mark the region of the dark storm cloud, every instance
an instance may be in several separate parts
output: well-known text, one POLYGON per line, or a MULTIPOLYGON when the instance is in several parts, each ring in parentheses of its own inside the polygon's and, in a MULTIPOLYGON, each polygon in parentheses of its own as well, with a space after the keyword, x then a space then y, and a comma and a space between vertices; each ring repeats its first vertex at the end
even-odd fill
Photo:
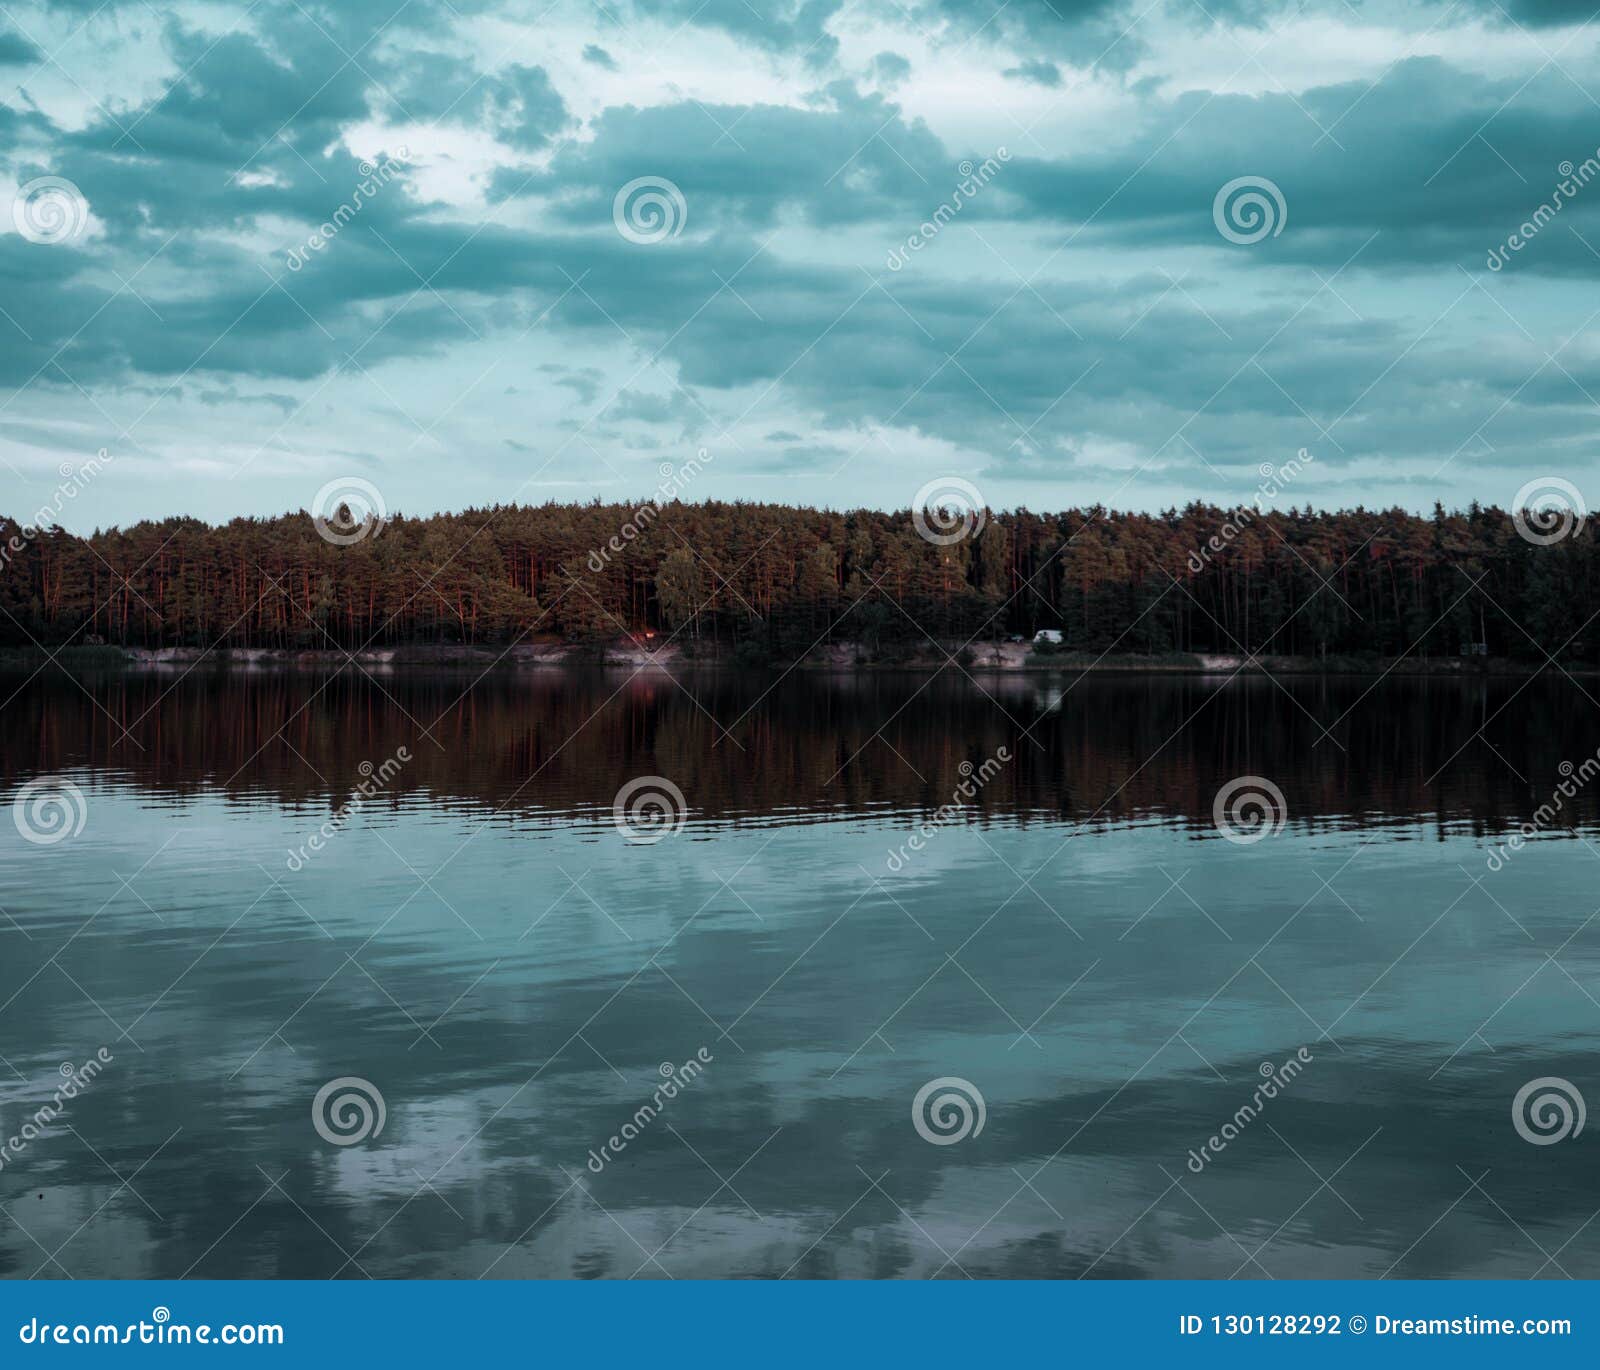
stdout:
POLYGON ((568 371, 564 368, 557 368, 561 373, 554 383, 558 386, 572 390, 583 404, 592 405, 598 397, 600 384, 604 375, 595 368, 585 368, 580 370, 568 371))
POLYGON ((1050 88, 1060 87, 1062 80, 1061 71, 1054 63, 1040 60, 1028 60, 1016 67, 1006 69, 1003 74, 1008 78, 1025 81, 1050 88))
POLYGON ((524 151, 544 147, 554 133, 567 123, 568 117, 565 104, 542 68, 514 64, 490 83, 491 97, 503 140, 512 147, 524 151))
POLYGON ((1510 26, 1521 25, 1539 28, 1587 24, 1594 16, 1594 9, 1582 0, 1511 0, 1503 7, 1492 3, 1484 7, 1489 21, 1501 20, 1510 26))
POLYGON ((109 122, 99 126, 99 143, 129 157, 143 148, 145 155, 169 162, 219 162, 250 154, 282 132, 303 139, 335 132, 342 123, 365 116, 364 79, 334 46, 300 27, 287 30, 270 54, 258 39, 243 33, 226 34, 214 40, 201 34, 175 31, 172 41, 173 57, 185 73, 165 93, 123 124, 128 132, 109 122))
POLYGON ((920 122, 907 121, 894 103, 879 95, 859 93, 849 82, 835 82, 828 88, 826 104, 809 110, 780 106, 708 106, 694 103, 606 110, 595 122, 591 140, 560 151, 546 174, 531 179, 508 170, 501 177, 502 190, 561 197, 553 210, 567 223, 578 227, 607 222, 615 189, 643 173, 667 178, 690 199, 697 223, 752 229, 770 227, 785 210, 797 210, 817 225, 861 221, 899 211, 909 214, 956 180, 956 157, 920 122))
MULTIPOLYGON (((984 36, 1013 46, 1018 50, 1115 71, 1125 71, 1146 48, 1138 20, 1151 9, 1149 3, 1129 6, 1122 0, 925 0, 911 9, 912 17, 924 30, 941 32, 950 46, 965 54, 984 36)), ((1180 15, 1187 7, 1172 6, 1180 15)))
POLYGON ((634 9, 638 14, 659 18, 677 26, 693 25, 719 29, 771 51, 798 52, 812 65, 822 67, 836 55, 839 43, 824 27, 843 6, 843 0, 769 0, 763 5, 752 5, 743 0, 635 0, 634 9))
MULTIPOLYGON (((1178 462, 1235 462, 1311 444, 1328 471, 1356 458, 1449 453, 1475 439, 1510 453, 1583 438, 1600 369, 1576 355, 1543 369, 1547 354, 1496 320, 1484 289, 1453 307, 1492 348, 1423 332, 1484 261, 1548 196, 1563 162, 1581 164, 1597 150, 1592 103, 1557 71, 1490 81, 1428 58, 1402 61, 1378 80, 1287 94, 1147 96, 1123 137, 1068 143, 1047 160, 1020 140, 1012 158, 902 272, 885 269, 886 251, 921 229, 962 179, 957 163, 990 150, 952 146, 886 96, 829 79, 805 106, 692 102, 604 108, 580 129, 549 71, 528 61, 485 68, 449 46, 450 15, 365 1, 313 10, 317 21, 218 34, 168 27, 177 79, 146 104, 67 132, 30 111, 0 106, 0 133, 23 130, 53 150, 19 160, 19 173, 64 175, 81 186, 105 237, 57 249, 0 237, 0 285, 27 334, 0 321, 0 382, 60 387, 154 383, 158 395, 193 375, 207 404, 230 402, 240 382, 304 381, 397 358, 451 358, 459 347, 540 327, 560 344, 621 345, 661 359, 688 391, 612 393, 601 371, 574 367, 553 381, 607 421, 706 430, 705 403, 734 416, 773 389, 829 426, 894 425, 994 452, 991 475, 1113 473, 1123 448, 1178 462), (375 114, 493 135, 507 155, 490 185, 488 216, 428 202, 405 167, 296 269, 285 262, 365 179, 342 134, 375 114), (616 190, 647 174, 673 181, 690 207, 684 234, 655 248, 625 241, 611 222, 616 190), (1289 206, 1285 232, 1249 247, 1225 242, 1211 220, 1217 188, 1245 174, 1275 181, 1289 206), (1356 319, 1318 286, 1354 256, 1346 284, 1379 276, 1407 282, 1384 317, 1356 319), (975 239, 1003 229, 1026 283, 975 239), (1446 286, 1419 293, 1414 278, 1431 273, 1446 286)), ((652 18, 713 28, 761 50, 828 59, 833 5, 639 0, 652 18)), ((1120 14, 1107 5, 942 3, 917 11, 969 37, 987 24, 1061 60, 1120 14)), ((1575 198, 1495 279, 1592 274, 1600 188, 1575 198)), ((1057 61, 1040 55, 990 72, 1050 85, 1057 61)), ((911 64, 886 51, 872 65, 884 85, 909 77, 911 64)), ((832 449, 799 432, 784 440, 798 461, 832 449)), ((591 43, 588 63, 616 62, 591 43)))
MULTIPOLYGON (((392 58, 379 99, 393 118, 490 130, 512 149, 525 152, 540 149, 571 122, 567 107, 542 67, 513 63, 491 73, 467 57, 434 51, 411 51, 392 58)), ((365 84, 356 78, 357 90, 365 84)))
MULTIPOLYGON (((1362 257, 1363 266, 1484 268, 1486 254, 1550 198, 1557 184, 1600 149, 1600 128, 1586 99, 1556 72, 1498 82, 1470 77, 1431 57, 1402 62, 1378 84, 1355 83, 1289 96, 1184 95, 1143 130, 1138 140, 1112 154, 1048 161, 1021 155, 1006 173, 1004 186, 1027 201, 1027 215, 1085 229, 1088 241, 1149 245, 1204 243, 1212 233, 1213 199, 1222 185, 1238 176, 1264 177, 1279 187, 1287 203, 1287 231, 1249 248, 1250 260, 1296 261, 1334 269, 1377 233, 1362 257)), ((1514 261, 1516 269, 1563 274, 1592 272, 1596 259, 1567 228, 1592 224, 1600 213, 1600 194, 1569 197, 1560 225, 1514 261)))
POLYGON ((37 63, 42 60, 44 55, 35 44, 16 31, 0 27, 0 66, 19 66, 37 63))
MULTIPOLYGON (((871 286, 860 277, 757 259, 740 278, 741 291, 767 321, 758 321, 716 282, 738 265, 728 243, 685 244, 660 252, 570 240, 548 243, 525 259, 519 278, 556 297, 566 279, 583 277, 587 291, 568 294, 554 311, 563 328, 603 337, 619 323, 644 347, 666 346, 684 385, 705 392, 759 389, 781 373, 788 392, 841 422, 892 421, 1027 458, 1085 423, 1110 430, 1118 419, 1152 451, 1182 431, 1216 460, 1252 460, 1251 453, 1316 445, 1330 469, 1355 456, 1453 450, 1506 404, 1513 418, 1547 404, 1548 413, 1524 433, 1564 437, 1582 433, 1589 416, 1578 384, 1600 385, 1593 366, 1570 366, 1571 382, 1553 372, 1547 396, 1525 385, 1542 358, 1421 348, 1397 372, 1390 369, 1413 341, 1416 328, 1389 322, 1341 323, 1328 307, 1308 315, 1316 329, 1282 330, 1300 301, 1273 310, 1223 311, 1220 324, 1178 301, 1161 301, 1157 280, 1138 290, 1041 283, 1008 297, 991 282, 952 282, 902 276, 871 286), (1449 399, 1450 424, 1410 420, 1449 399), (1359 422, 1340 429, 1340 417, 1360 400, 1359 422), (560 267, 546 285, 540 276, 551 257, 560 267)), ((606 418, 700 425, 702 408, 681 397, 631 394, 611 405, 606 418)), ((504 268, 502 252, 471 246, 450 265, 464 282, 504 268)), ((1063 475, 1071 471, 1071 452, 1052 458, 1063 475)))
POLYGON ((912 68, 910 61, 900 54, 890 51, 882 51, 875 55, 872 62, 872 71, 874 79, 881 85, 892 87, 902 82, 911 74, 912 68))

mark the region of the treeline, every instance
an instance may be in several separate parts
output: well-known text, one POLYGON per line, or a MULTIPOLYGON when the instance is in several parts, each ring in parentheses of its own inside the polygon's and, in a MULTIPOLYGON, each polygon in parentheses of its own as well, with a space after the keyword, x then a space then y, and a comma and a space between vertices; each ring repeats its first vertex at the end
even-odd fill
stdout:
POLYGON ((1490 656, 1600 661, 1600 621, 1588 618, 1600 601, 1600 557, 1591 528, 1540 545, 1522 536, 1509 513, 1493 507, 1420 516, 1401 510, 1248 514, 1198 504, 1159 514, 1112 513, 1098 507, 1046 515, 1023 510, 972 517, 956 541, 927 539, 910 512, 837 512, 770 504, 709 502, 641 509, 617 504, 509 506, 422 518, 395 517, 348 543, 327 540, 306 512, 214 526, 183 517, 98 531, 85 539, 0 518, 0 644, 318 648, 559 640, 596 644, 650 632, 693 651, 716 643, 759 658, 790 659, 827 640, 859 642, 869 658, 893 659, 930 644, 1060 629, 1066 647, 1092 651, 1455 656, 1483 642, 1490 656))

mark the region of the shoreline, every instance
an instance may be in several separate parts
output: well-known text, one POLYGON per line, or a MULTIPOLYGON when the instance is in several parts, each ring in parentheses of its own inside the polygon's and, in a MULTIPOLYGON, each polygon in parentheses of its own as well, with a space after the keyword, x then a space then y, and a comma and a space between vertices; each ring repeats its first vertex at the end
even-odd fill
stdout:
MULTIPOLYGON (((604 669, 659 671, 735 671, 754 675, 797 670, 924 674, 952 666, 951 658, 927 652, 869 658, 857 644, 829 644, 796 661, 749 661, 730 651, 686 653, 674 645, 654 650, 620 644, 597 647, 554 643, 523 644, 507 648, 426 645, 364 649, 352 652, 322 649, 69 646, 51 652, 38 648, 0 648, 0 672, 34 671, 52 666, 65 671, 274 670, 287 668, 323 671, 351 664, 391 672, 402 669, 473 668, 486 671, 604 669)), ((1246 656, 1239 654, 1099 654, 1069 651, 1035 652, 1029 644, 1003 643, 949 644, 959 669, 975 674, 1075 674, 1210 676, 1223 675, 1372 676, 1395 675, 1472 679, 1531 676, 1546 665, 1494 658, 1441 658, 1246 656)), ((1600 676, 1600 668, 1569 665, 1567 672, 1579 676, 1600 676)))

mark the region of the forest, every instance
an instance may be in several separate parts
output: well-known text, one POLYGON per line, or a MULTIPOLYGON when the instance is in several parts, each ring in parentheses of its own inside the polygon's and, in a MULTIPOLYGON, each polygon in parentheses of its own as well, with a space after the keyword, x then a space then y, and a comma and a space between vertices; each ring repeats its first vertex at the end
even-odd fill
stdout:
POLYGON ((1527 538, 1508 511, 1474 505, 1463 512, 1232 510, 1198 504, 1162 513, 979 511, 932 540, 923 511, 828 510, 744 501, 637 506, 594 503, 489 508, 360 524, 343 539, 326 538, 308 512, 210 525, 188 517, 142 522, 81 537, 0 517, 0 645, 346 649, 420 644, 609 643, 632 637, 703 653, 732 652, 753 662, 792 660, 827 642, 854 642, 864 660, 897 660, 917 652, 1058 628, 1066 650, 1149 654, 1250 652, 1305 656, 1490 656, 1530 661, 1600 662, 1600 557, 1592 529, 1579 520, 1559 538, 1527 538))

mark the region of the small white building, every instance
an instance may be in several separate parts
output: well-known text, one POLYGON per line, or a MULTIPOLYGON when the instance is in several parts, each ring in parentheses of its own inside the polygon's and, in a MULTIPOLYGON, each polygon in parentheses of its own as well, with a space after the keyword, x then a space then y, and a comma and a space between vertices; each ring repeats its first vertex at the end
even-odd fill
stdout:
POLYGON ((1062 644, 1063 638, 1061 630, 1041 629, 1034 636, 1033 641, 1035 645, 1048 644, 1058 646, 1062 644))

